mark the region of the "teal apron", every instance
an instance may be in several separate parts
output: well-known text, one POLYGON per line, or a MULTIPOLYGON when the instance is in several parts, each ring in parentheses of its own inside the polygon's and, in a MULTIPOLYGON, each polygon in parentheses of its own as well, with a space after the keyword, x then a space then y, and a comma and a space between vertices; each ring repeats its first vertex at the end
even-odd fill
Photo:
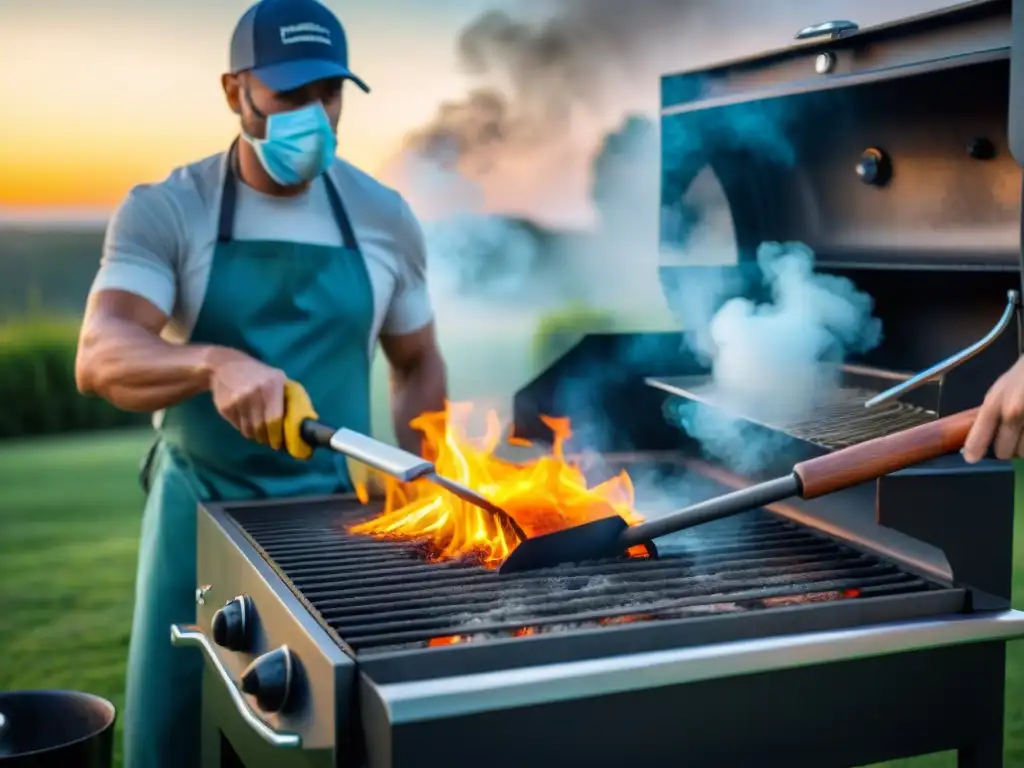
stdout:
MULTIPOLYGON (((170 646, 170 624, 196 621, 196 504, 203 500, 239 500, 327 494, 352 490, 344 457, 321 451, 305 462, 246 439, 219 415, 208 392, 166 410, 146 471, 148 492, 142 528, 124 715, 126 768, 183 768, 198 765, 202 656, 170 646)), ((227 158, 220 209, 218 233, 206 293, 190 342, 232 347, 279 369, 305 386, 323 422, 365 433, 370 431, 370 362, 368 354, 374 307, 370 280, 349 219, 338 192, 326 174, 322 177, 343 239, 343 247, 232 239, 236 196, 235 145, 227 158)))

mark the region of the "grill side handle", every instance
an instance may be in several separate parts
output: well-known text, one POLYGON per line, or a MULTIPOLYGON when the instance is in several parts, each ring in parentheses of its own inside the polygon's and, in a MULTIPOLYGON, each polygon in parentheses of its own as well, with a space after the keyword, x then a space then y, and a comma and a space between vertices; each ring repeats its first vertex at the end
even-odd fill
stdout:
POLYGON ((901 395, 914 390, 932 381, 937 379, 971 359, 992 345, 1010 325, 1015 316, 1020 305, 1020 293, 1015 290, 1009 290, 1007 296, 1007 304, 1002 315, 992 329, 983 337, 973 344, 944 360, 877 395, 864 403, 865 407, 869 408, 893 401, 901 395))
POLYGON ((874 439, 799 463, 793 469, 800 481, 802 498, 811 499, 845 489, 962 449, 967 436, 980 409, 974 408, 890 435, 874 439))
POLYGON ((302 740, 299 734, 276 731, 264 722, 248 703, 233 681, 230 674, 220 661, 208 638, 197 625, 171 625, 171 644, 177 646, 199 646, 205 653, 208 660, 224 683, 233 703, 242 719, 265 741, 272 746, 282 748, 298 748, 302 746, 302 740))

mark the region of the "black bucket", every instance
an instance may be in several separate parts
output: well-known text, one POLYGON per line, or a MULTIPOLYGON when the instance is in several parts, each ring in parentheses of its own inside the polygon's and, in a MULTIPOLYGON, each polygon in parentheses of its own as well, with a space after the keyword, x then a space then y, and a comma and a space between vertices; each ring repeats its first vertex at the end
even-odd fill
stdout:
POLYGON ((0 693, 0 767, 5 768, 111 768, 113 756, 113 739, 116 710, 108 700, 89 694, 71 691, 28 690, 0 693))

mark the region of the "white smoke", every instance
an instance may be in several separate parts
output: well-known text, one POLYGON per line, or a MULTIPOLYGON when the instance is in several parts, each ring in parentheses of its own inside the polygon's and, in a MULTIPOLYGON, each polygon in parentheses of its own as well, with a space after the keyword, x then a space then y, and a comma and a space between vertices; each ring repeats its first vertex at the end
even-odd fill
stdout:
POLYGON ((771 302, 758 305, 746 298, 736 297, 726 302, 711 320, 709 331, 713 349, 713 377, 723 396, 749 400, 756 399, 759 412, 767 408, 792 412, 814 407, 838 382, 838 367, 849 353, 865 353, 881 341, 881 321, 872 316, 873 300, 845 278, 814 272, 814 253, 802 243, 763 243, 757 251, 757 261, 771 293, 771 302))
MULTIPOLYGON (((440 105, 435 118, 411 135, 385 177, 409 199, 425 228, 432 291, 442 338, 458 326, 486 339, 470 354, 463 338, 450 347, 462 362, 448 366, 453 375, 478 378, 455 385, 453 397, 488 395, 503 403, 533 375, 529 338, 544 313, 571 302, 614 316, 619 330, 674 330, 679 320, 713 370, 716 387, 756 409, 807 409, 834 384, 834 363, 877 344, 880 331, 871 317, 871 300, 840 279, 813 273, 813 254, 798 244, 766 244, 757 256, 772 298, 766 305, 752 304, 731 282, 726 270, 681 274, 670 313, 658 273, 667 256, 659 252, 661 138, 655 121, 647 133, 622 120, 627 114, 656 116, 659 75, 745 52, 785 45, 799 28, 824 17, 845 18, 842 0, 785 3, 785 13, 772 4, 729 1, 654 0, 633 5, 601 0, 544 0, 545 18, 487 12, 465 29, 456 44, 461 64, 477 80, 464 99, 440 105), (496 364, 499 333, 498 323, 526 338, 516 353, 517 367, 496 364), (742 35, 720 36, 737 17, 744 20, 742 35)), ((692 410, 680 417, 689 432, 737 469, 758 464, 772 446, 752 440, 743 422, 692 410)), ((686 254, 676 265, 722 264, 736 249, 715 236, 733 231, 728 209, 705 206, 693 226, 686 254)), ((720 127, 733 141, 755 150, 783 152, 777 114, 753 110, 720 127)), ((893 0, 886 13, 912 12, 929 0, 893 0)), ((673 136, 683 154, 700 135, 673 136)), ((611 425, 576 424, 576 433, 599 431, 611 425)), ((882 21, 876 8, 857 17, 863 23, 882 21)))
POLYGON ((659 177, 657 129, 629 139, 626 151, 604 146, 609 133, 634 129, 622 123, 627 114, 655 115, 658 77, 668 66, 666 34, 684 35, 698 5, 694 1, 645 3, 630 13, 609 3, 545 2, 505 13, 497 7, 485 11, 462 30, 455 44, 459 65, 474 80, 465 97, 441 104, 432 120, 408 134, 403 149, 383 175, 406 196, 425 223, 438 299, 448 303, 483 296, 505 307, 526 302, 542 313, 570 303, 610 313, 653 314, 669 319, 657 280, 657 244, 659 177), (642 102, 636 102, 636 83, 644 83, 642 102), (595 168, 595 157, 608 154, 610 161, 595 168), (472 259, 486 266, 467 266, 472 259))
POLYGON ((519 298, 523 276, 535 268, 539 255, 539 245, 529 232, 512 221, 498 215, 459 213, 441 220, 424 222, 424 231, 432 272, 431 288, 435 297, 443 298, 460 295, 467 299, 483 298, 482 293, 488 298, 500 297, 519 298))
POLYGON ((728 461, 736 470, 749 472, 760 468, 786 438, 752 429, 746 418, 735 418, 736 413, 763 424, 782 425, 807 418, 832 397, 841 383, 841 364, 852 354, 862 354, 876 347, 882 339, 881 321, 873 315, 874 301, 846 278, 814 272, 814 252, 802 243, 763 243, 757 251, 757 263, 771 298, 762 304, 741 296, 728 299, 707 322, 706 333, 693 335, 695 349, 710 360, 713 398, 725 409, 708 409, 695 404, 678 404, 675 416, 690 435, 701 442, 706 452, 728 461))

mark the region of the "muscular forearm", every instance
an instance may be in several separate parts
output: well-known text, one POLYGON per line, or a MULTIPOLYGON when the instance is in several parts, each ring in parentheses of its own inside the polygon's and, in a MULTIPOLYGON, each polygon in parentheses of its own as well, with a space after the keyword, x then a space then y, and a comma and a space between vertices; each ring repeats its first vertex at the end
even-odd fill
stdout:
POLYGON ((408 425, 410 421, 423 413, 444 410, 447 394, 446 369, 440 354, 432 353, 423 356, 415 365, 403 370, 391 370, 391 404, 396 436, 399 445, 406 450, 417 453, 421 451, 422 433, 408 425))
POLYGON ((171 406, 209 389, 213 360, 218 352, 217 348, 203 345, 180 345, 171 343, 131 322, 114 318, 106 318, 84 327, 75 371, 79 388, 85 394, 97 394, 119 408, 129 411, 150 412, 171 406))

